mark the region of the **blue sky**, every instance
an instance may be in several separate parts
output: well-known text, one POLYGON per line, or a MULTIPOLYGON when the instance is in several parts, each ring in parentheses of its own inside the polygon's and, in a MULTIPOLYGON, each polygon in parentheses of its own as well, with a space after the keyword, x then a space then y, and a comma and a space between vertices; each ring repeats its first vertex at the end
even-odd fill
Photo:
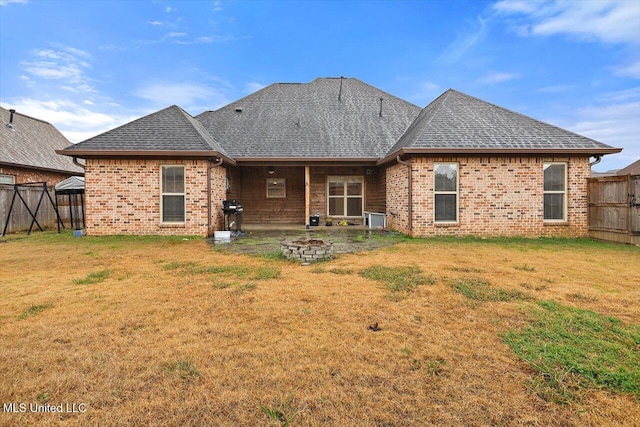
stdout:
POLYGON ((640 1, 305 1, 84 1, 0 0, 0 105, 51 122, 74 143, 175 103, 195 115, 205 110, 216 109, 274 82, 308 82, 318 77, 354 77, 423 107, 449 87, 625 150, 620 154, 605 156, 597 171, 623 167, 640 157, 640 1))

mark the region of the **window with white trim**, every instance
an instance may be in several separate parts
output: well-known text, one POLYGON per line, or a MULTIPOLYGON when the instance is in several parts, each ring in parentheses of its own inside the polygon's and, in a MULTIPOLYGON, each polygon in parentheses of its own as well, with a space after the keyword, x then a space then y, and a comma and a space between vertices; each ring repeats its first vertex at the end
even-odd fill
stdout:
POLYGON ((160 170, 161 172, 161 219, 162 223, 184 223, 186 214, 185 209, 186 192, 185 191, 185 167, 181 165, 163 165, 160 170))
POLYGON ((566 190, 567 186, 566 163, 543 163, 544 178, 543 191, 544 216, 543 217, 545 221, 566 221, 566 203, 567 195, 566 190))
POLYGON ((286 198, 286 179, 282 178, 277 179, 275 178, 267 178, 266 197, 269 198, 286 198))
POLYGON ((0 184, 11 184, 9 185, 15 184, 15 176, 11 175, 4 174, 0 174, 0 184))
POLYGON ((434 221, 437 223, 454 223, 458 222, 458 163, 434 163, 434 221))
POLYGON ((329 176, 327 184, 327 211, 329 216, 336 216, 355 217, 362 216, 364 205, 364 176, 329 176))

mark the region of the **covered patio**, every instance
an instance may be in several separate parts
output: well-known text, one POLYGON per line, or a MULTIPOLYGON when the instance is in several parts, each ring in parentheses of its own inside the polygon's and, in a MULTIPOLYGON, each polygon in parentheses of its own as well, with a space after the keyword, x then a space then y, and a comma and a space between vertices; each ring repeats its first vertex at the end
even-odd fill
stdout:
POLYGON ((319 227, 324 226, 327 217, 332 218, 335 227, 337 223, 344 220, 353 226, 363 224, 363 211, 384 212, 385 206, 385 169, 375 166, 375 162, 357 162, 350 161, 327 163, 318 162, 310 164, 288 161, 269 160, 268 162, 246 161, 238 161, 236 166, 227 168, 227 198, 237 200, 243 205, 243 229, 258 228, 269 225, 276 225, 281 228, 303 227, 310 225, 310 216, 319 215, 319 227))

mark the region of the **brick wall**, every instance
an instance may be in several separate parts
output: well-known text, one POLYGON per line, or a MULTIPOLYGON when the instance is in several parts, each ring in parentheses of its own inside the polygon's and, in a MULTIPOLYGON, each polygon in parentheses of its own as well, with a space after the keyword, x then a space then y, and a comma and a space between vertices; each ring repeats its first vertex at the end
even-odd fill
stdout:
POLYGON ((213 231, 218 230, 222 230, 224 227, 224 216, 221 209, 223 204, 222 202, 228 198, 227 193, 227 174, 229 170, 226 166, 219 166, 211 168, 211 192, 210 196, 211 206, 211 229, 209 229, 209 236, 213 235, 213 231))
POLYGON ((388 228, 400 231, 409 234, 408 223, 408 170, 407 166, 400 164, 396 164, 387 168, 385 173, 386 181, 386 204, 387 226, 388 228))
MULTIPOLYGON (((211 193, 207 195, 207 170, 210 163, 206 160, 156 160, 144 159, 138 160, 116 159, 87 159, 85 175, 86 183, 86 207, 87 235, 119 235, 123 234, 138 235, 197 235, 206 236, 208 232, 209 196, 213 203, 220 203, 225 196, 226 180, 226 169, 222 167, 211 168, 211 193), (177 225, 161 224, 160 211, 160 165, 185 165, 186 197, 186 216, 184 224, 177 225)), ((212 227, 221 227, 220 214, 211 211, 212 227)))
POLYGON ((21 168, 9 166, 0 166, 0 174, 11 175, 15 176, 15 183, 40 182, 46 182, 51 189, 58 183, 68 178, 78 174, 46 171, 37 169, 25 168, 21 168))
POLYGON ((413 231, 408 231, 407 200, 407 166, 395 165, 387 168, 387 214, 390 227, 415 236, 448 235, 483 235, 487 236, 506 235, 541 236, 587 236, 587 179, 591 173, 587 157, 548 157, 544 158, 528 157, 493 157, 489 158, 471 157, 421 157, 412 159, 413 179, 413 231), (457 224, 435 224, 433 217, 434 162, 457 162, 459 166, 459 220, 457 224), (567 206, 567 221, 559 224, 543 222, 543 162, 566 162, 568 179, 567 206))

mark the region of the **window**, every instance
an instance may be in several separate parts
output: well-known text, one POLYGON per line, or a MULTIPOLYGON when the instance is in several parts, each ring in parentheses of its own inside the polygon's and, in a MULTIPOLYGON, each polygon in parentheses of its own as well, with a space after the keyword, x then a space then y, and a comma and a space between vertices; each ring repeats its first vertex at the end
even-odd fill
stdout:
POLYGON ((328 216, 346 216, 353 217, 362 216, 364 203, 364 178, 361 176, 330 176, 328 179, 328 216))
POLYGON ((434 218, 436 222, 454 223, 458 221, 458 163, 434 163, 434 218))
POLYGON ((15 184, 15 176, 12 175, 0 174, 0 184, 15 184))
POLYGON ((163 223, 181 223, 185 222, 185 166, 161 166, 161 219, 163 223))
POLYGON ((543 163, 544 177, 544 186, 543 190, 544 196, 544 221, 566 221, 566 163, 543 163))
POLYGON ((286 198, 286 179, 281 179, 267 178, 266 198, 286 198))

